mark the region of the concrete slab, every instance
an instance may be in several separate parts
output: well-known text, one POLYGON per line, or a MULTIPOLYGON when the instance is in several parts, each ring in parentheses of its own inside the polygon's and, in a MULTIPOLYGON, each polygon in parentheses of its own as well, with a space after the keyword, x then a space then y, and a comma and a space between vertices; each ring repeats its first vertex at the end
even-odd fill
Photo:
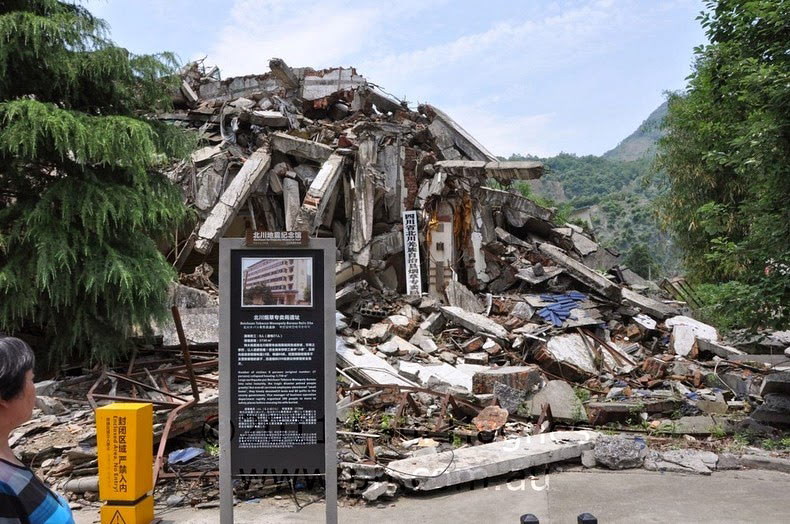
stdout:
POLYGON ((475 333, 480 332, 484 332, 502 339, 506 339, 508 335, 507 330, 499 324, 483 315, 466 311, 458 307, 447 306, 441 308, 442 313, 452 322, 465 328, 475 333))
POLYGON ((532 415, 538 417, 541 413, 542 404, 549 404, 553 418, 560 421, 567 422, 588 421, 587 414, 583 405, 571 386, 566 382, 562 380, 551 380, 530 399, 530 411, 532 415))
POLYGON ((427 491, 506 474, 542 465, 580 457, 582 451, 592 448, 598 433, 590 431, 561 431, 538 435, 518 438, 424 456, 408 458, 391 462, 388 466, 391 475, 402 482, 406 488, 418 491, 427 491))
POLYGON ((670 346, 676 355, 685 356, 690 354, 696 342, 700 338, 716 342, 719 338, 718 331, 713 327, 686 316, 679 315, 666 320, 666 326, 673 329, 670 341, 670 346))

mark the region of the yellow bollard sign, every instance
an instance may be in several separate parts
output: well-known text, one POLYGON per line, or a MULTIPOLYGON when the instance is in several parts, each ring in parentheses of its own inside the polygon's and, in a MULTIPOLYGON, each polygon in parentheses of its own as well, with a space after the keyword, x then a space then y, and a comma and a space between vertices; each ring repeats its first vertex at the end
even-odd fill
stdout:
POLYGON ((152 405, 148 403, 116 403, 96 409, 98 465, 99 469, 99 498, 108 502, 101 510, 101 523, 106 524, 136 524, 149 523, 153 518, 153 498, 147 495, 153 488, 153 416, 152 405))
POLYGON ((108 503, 101 507, 100 514, 102 524, 148 524, 152 522, 154 518, 154 504, 153 497, 149 495, 133 505, 124 505, 108 503))

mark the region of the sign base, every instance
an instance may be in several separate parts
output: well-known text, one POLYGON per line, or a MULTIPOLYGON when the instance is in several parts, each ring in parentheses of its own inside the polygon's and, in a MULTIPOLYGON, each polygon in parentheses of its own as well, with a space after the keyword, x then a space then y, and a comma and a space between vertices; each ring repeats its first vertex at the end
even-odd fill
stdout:
POLYGON ((101 507, 100 512, 101 524, 150 524, 154 518, 154 501, 152 496, 148 495, 133 505, 123 505, 115 503, 108 503, 101 507))

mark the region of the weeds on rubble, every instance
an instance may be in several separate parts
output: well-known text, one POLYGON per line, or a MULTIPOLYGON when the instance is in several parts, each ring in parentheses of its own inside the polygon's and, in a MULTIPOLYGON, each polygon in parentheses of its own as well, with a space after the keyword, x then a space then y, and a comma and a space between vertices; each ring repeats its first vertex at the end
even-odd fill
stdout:
POLYGON ((764 438, 754 432, 748 431, 735 433, 732 441, 728 447, 728 449, 734 452, 743 452, 747 447, 752 446, 761 448, 768 451, 786 451, 790 450, 790 433, 786 433, 779 437, 775 438, 764 438))
POLYGON ((764 449, 773 451, 776 450, 785 450, 790 449, 790 436, 784 436, 786 437, 775 439, 762 439, 761 445, 764 449))
POLYGON ((674 435, 677 429, 677 424, 673 420, 669 422, 665 422, 660 425, 655 431, 656 435, 674 435))
POLYGON ((584 409, 582 405, 578 404, 574 406, 572 414, 574 420, 579 421, 587 419, 584 415, 584 409))
POLYGON ((721 425, 717 424, 710 427, 709 430, 712 437, 719 439, 725 438, 727 433, 721 425))
POLYGON ((757 441, 757 435, 752 432, 748 431, 735 433, 731 442, 727 447, 730 451, 738 453, 743 452, 745 448, 753 444, 756 439, 757 441))
POLYGON ((725 388, 726 384, 716 374, 711 372, 705 375, 705 384, 709 387, 721 388, 725 388))
POLYGON ((379 426, 381 430, 386 430, 391 428, 394 417, 393 415, 386 413, 381 415, 379 426))
POLYGON ((454 448, 458 448, 462 446, 463 442, 460 436, 461 435, 453 434, 452 444, 454 448))
POLYGON ((359 408, 354 408, 346 421, 346 425, 353 430, 359 430, 361 426, 362 419, 365 413, 359 408))
POLYGON ((626 419, 626 423, 629 425, 641 425, 645 421, 641 419, 641 414, 645 409, 645 405, 643 402, 639 402, 628 408, 628 416, 626 419))
POLYGON ((212 456, 213 457, 218 457, 220 449, 218 444, 206 443, 204 447, 204 448, 208 455, 212 456))
POLYGON ((589 401, 591 396, 590 392, 586 389, 579 387, 574 387, 574 391, 576 395, 577 398, 583 403, 589 401))

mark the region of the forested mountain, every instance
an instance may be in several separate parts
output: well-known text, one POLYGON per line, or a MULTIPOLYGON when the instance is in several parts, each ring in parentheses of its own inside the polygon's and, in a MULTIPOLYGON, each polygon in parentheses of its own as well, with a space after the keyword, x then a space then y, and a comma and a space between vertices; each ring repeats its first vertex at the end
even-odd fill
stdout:
MULTIPOLYGON (((655 173, 653 167, 657 141, 662 135, 661 125, 668 108, 665 102, 651 113, 638 129, 614 148, 601 156, 581 156, 565 153, 542 159, 548 170, 542 180, 530 182, 530 189, 523 189, 546 204, 560 206, 564 217, 572 217, 587 222, 602 243, 619 251, 627 264, 644 275, 669 274, 676 272, 679 267, 679 256, 668 235, 660 231, 652 203, 665 187, 666 177, 661 173, 655 173)), ((534 158, 512 155, 511 160, 534 158)))

